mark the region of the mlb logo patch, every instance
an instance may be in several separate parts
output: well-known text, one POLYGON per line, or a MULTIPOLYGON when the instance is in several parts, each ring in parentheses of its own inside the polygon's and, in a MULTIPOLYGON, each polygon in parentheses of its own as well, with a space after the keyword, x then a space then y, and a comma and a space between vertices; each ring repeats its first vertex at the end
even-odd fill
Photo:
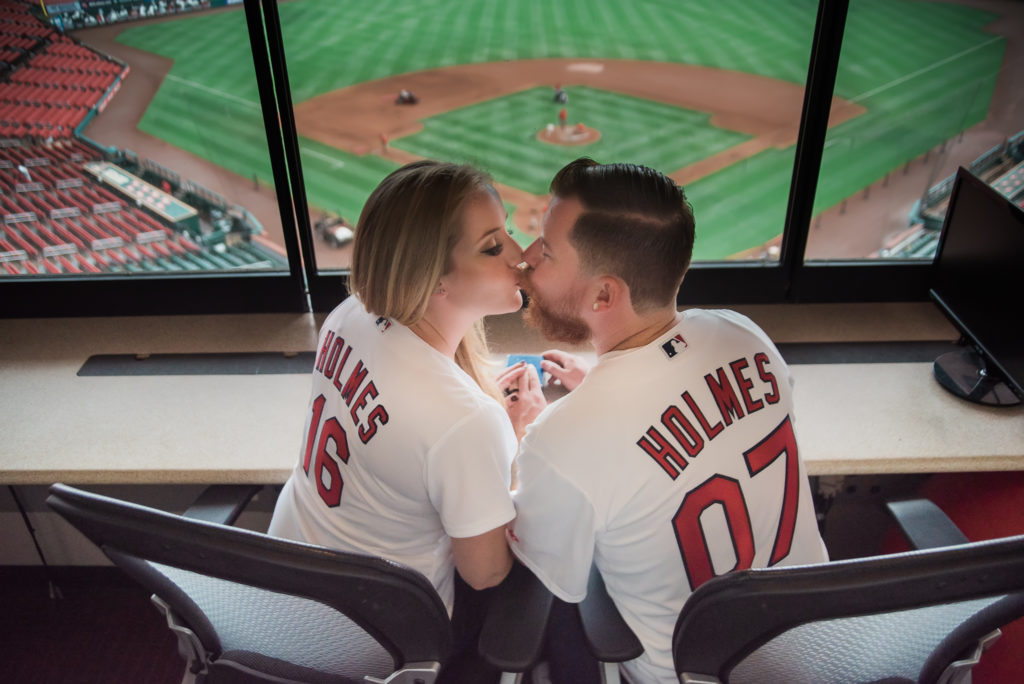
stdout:
POLYGON ((392 323, 390 319, 382 316, 376 320, 375 324, 381 334, 385 332, 391 327, 392 323))
POLYGON ((686 341, 681 334, 676 334, 676 335, 661 345, 662 349, 668 358, 673 358, 680 352, 685 350, 688 346, 686 341))

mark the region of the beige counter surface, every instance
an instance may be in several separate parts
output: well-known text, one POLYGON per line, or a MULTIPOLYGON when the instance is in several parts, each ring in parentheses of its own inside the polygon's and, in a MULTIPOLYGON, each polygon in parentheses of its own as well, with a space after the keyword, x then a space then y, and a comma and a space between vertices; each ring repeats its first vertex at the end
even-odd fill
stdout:
MULTIPOLYGON (((287 354, 314 350, 319 315, 268 314, 264 315, 0 320, 0 484, 47 484, 58 481, 76 484, 239 483, 281 483, 287 478, 298 456, 310 383, 307 374, 78 376, 79 369, 93 354, 125 354, 270 352, 287 354)), ((985 470, 1024 470, 1024 408, 986 408, 962 402, 937 386, 928 363, 793 364, 796 387, 796 424, 802 452, 810 474, 864 474, 985 470)), ((738 308, 754 318, 779 342, 911 340, 950 340, 956 334, 928 304, 888 305, 787 305, 738 308)), ((536 352, 549 346, 522 327, 516 315, 489 322, 492 347, 498 355, 513 351, 536 352)))
POLYGON ((1024 408, 986 407, 962 401, 939 386, 933 376, 931 363, 885 363, 873 364, 791 365, 795 383, 795 426, 809 475, 839 475, 1024 470, 1024 408))
POLYGON ((239 483, 276 483, 285 481, 297 457, 309 389, 308 374, 256 375, 155 375, 82 378, 76 374, 92 354, 231 353, 240 352, 300 352, 315 349, 317 324, 312 315, 262 315, 1 320, 0 328, 0 470, 2 484, 47 484, 58 481, 74 484, 239 483))

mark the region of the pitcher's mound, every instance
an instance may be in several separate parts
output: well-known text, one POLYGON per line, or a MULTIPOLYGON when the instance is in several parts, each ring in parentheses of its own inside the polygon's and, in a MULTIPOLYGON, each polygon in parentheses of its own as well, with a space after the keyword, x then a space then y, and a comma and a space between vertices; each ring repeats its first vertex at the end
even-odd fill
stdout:
POLYGON ((550 124, 537 133, 537 139, 543 142, 551 144, 576 146, 589 144, 601 139, 601 133, 596 129, 580 124, 561 126, 550 124))

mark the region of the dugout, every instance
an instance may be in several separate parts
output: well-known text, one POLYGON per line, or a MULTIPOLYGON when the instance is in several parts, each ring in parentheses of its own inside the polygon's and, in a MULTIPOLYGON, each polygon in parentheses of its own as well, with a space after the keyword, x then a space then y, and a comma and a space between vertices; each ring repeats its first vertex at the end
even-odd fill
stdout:
POLYGON ((135 175, 109 162, 103 161, 92 161, 85 164, 84 169, 97 178, 97 180, 134 204, 145 209, 179 232, 186 232, 197 237, 201 235, 198 212, 192 207, 135 175))

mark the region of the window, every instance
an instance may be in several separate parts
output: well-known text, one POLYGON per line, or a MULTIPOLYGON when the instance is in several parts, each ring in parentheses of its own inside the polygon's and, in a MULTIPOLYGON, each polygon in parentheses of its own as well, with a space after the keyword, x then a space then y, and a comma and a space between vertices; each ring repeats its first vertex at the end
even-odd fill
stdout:
MULTIPOLYGON (((155 17, 160 4, 115 0, 89 18, 75 3, 27 2, 13 5, 6 23, 5 117, 24 86, 83 95, 91 71, 61 71, 60 59, 88 59, 112 71, 82 106, 85 118, 44 131, 23 117, 0 120, 9 130, 0 169, 3 208, 0 277, 5 315, 43 315, 329 309, 343 296, 353 228, 369 191, 396 166, 421 156, 471 162, 490 170, 509 209, 510 226, 523 245, 537 232, 551 175, 575 156, 649 164, 670 174, 685 187, 699 221, 694 265, 680 294, 680 303, 903 300, 924 299, 931 243, 942 221, 945 180, 963 163, 1012 188, 1019 168, 1024 117, 1009 88, 1021 80, 1011 32, 1022 24, 1020 3, 890 2, 879 0, 689 0, 680 3, 604 0, 430 3, 245 0, 243 9, 219 0, 168 5, 202 11, 155 17), (52 174, 66 145, 72 171, 52 174), (43 68, 51 75, 47 86, 24 82, 43 68)), ((65 105, 40 102, 33 114, 65 105)))
POLYGON ((846 101, 856 108, 853 117, 828 129, 805 258, 811 260, 896 258, 930 260, 934 253, 953 177, 961 165, 1013 196, 1024 198, 1024 113, 1018 95, 1024 73, 1017 39, 1024 21, 1024 12, 1018 3, 995 3, 1001 10, 943 2, 914 3, 855 0, 850 4, 832 107, 846 101))
POLYGON ((384 175, 402 163, 423 157, 475 163, 491 171, 508 206, 515 235, 525 245, 538 233, 550 179, 562 165, 583 154, 604 162, 629 160, 663 170, 684 185, 699 217, 696 260, 778 259, 815 16, 798 4, 614 2, 438 3, 413 7, 394 3, 355 17, 345 3, 293 3, 280 6, 285 50, 319 268, 347 267, 346 225, 354 224, 366 196, 384 175))
MULTIPOLYGON (((50 17, 28 2, 7 9, 4 20, 6 78, 0 85, 0 137, 0 273, 26 293, 37 283, 112 301, 101 293, 115 291, 152 312, 163 310, 177 293, 182 309, 205 308, 198 300, 216 301, 215 292, 232 280, 245 279, 252 288, 241 300, 259 298, 258 276, 273 275, 274 300, 280 303, 290 282, 294 295, 301 293, 289 267, 252 52, 244 11, 204 12, 130 22, 156 13, 156 4, 114 2, 91 14, 72 3, 50 17), (202 281, 209 294, 190 293, 202 281)), ((21 309, 31 309, 34 303, 20 298, 21 309)), ((296 295, 287 309, 302 306, 296 295)))

